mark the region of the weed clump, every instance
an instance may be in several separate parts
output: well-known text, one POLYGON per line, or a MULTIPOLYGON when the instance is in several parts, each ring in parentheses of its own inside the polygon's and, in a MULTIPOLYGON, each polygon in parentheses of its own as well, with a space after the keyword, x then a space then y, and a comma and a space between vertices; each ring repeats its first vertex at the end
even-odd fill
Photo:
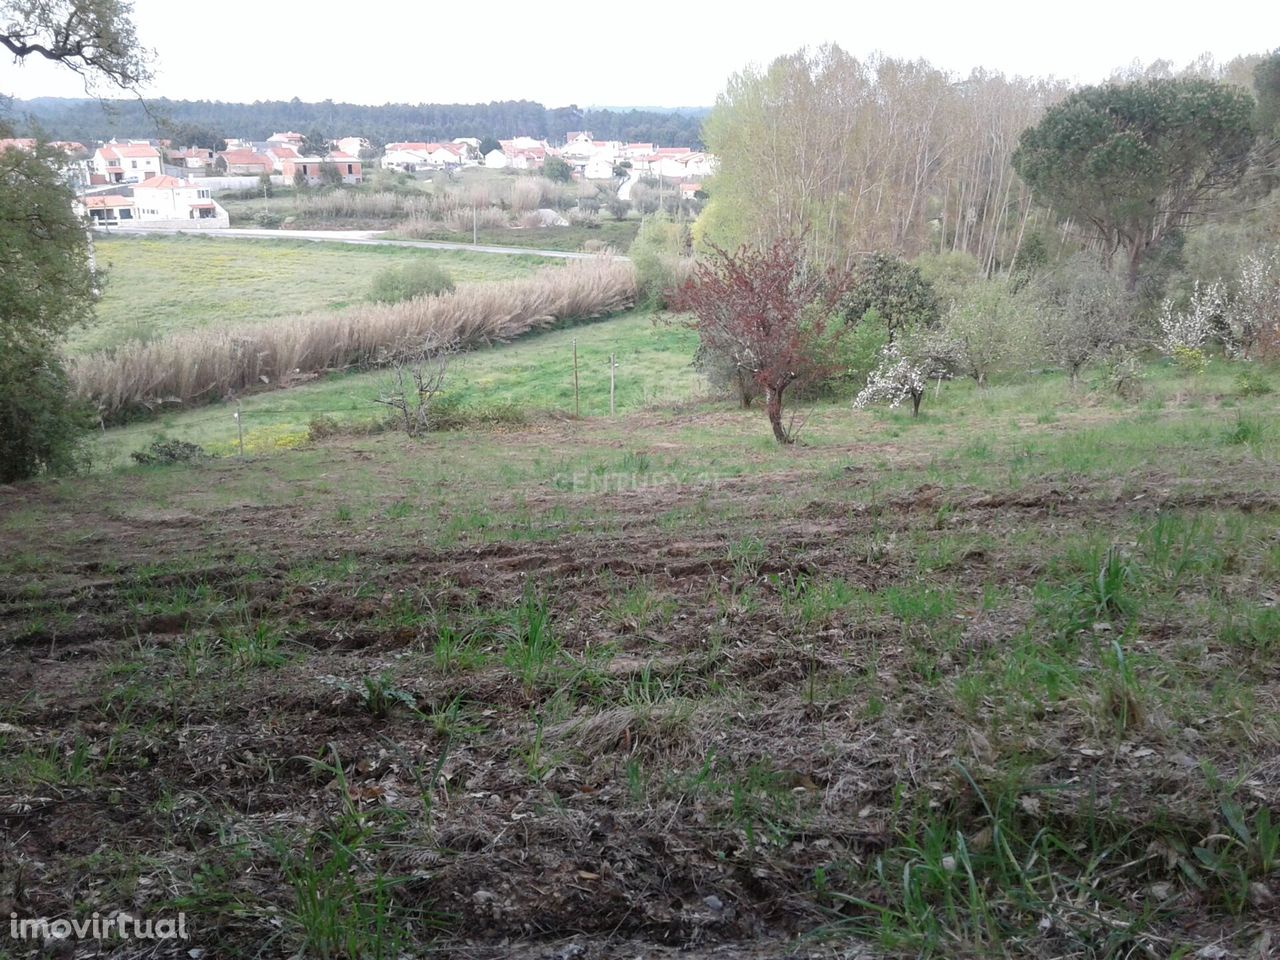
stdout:
POLYGON ((203 448, 196 444, 180 440, 156 440, 145 450, 131 452, 131 457, 137 463, 143 465, 151 465, 185 463, 206 459, 209 455, 203 448))

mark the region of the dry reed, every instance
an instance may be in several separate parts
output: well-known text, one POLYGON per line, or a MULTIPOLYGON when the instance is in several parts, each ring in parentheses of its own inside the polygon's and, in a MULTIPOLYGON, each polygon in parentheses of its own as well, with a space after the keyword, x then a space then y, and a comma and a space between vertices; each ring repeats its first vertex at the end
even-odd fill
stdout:
POLYGON ((392 304, 355 307, 333 314, 308 315, 269 324, 187 332, 148 343, 133 343, 73 360, 71 373, 78 395, 96 406, 105 421, 165 403, 195 405, 214 401, 251 389, 288 386, 294 379, 320 371, 377 365, 394 358, 396 352, 445 345, 469 349, 511 339, 565 321, 592 318, 626 309, 635 301, 635 275, 630 263, 598 258, 545 269, 530 278, 463 285, 451 293, 392 304))

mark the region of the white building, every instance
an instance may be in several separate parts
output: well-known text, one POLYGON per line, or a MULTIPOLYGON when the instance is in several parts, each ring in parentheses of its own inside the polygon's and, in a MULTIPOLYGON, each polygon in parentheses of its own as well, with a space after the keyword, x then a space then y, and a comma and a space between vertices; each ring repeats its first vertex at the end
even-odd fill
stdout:
POLYGON ((358 157, 362 151, 369 149, 370 143, 366 138, 353 136, 348 136, 335 141, 333 146, 340 152, 358 157))
POLYGON ((614 163, 611 158, 603 154, 599 154, 588 160, 583 168, 583 177, 588 180, 606 180, 614 178, 614 163))
POLYGON ((162 160, 159 151, 148 143, 109 143, 97 149, 91 162, 92 172, 103 177, 110 183, 134 183, 162 174, 162 160))
POLYGON ((211 191, 194 181, 180 179, 170 176, 154 176, 133 187, 134 217, 141 222, 171 221, 180 224, 198 221, 201 227, 228 227, 230 222, 227 213, 211 196, 211 191))

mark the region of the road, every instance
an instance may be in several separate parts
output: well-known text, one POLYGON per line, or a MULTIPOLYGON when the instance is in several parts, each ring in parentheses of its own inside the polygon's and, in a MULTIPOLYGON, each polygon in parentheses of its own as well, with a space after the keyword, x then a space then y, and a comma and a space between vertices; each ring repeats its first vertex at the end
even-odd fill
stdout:
MULTIPOLYGON (((578 260, 598 258, 600 254, 569 251, 493 245, 482 245, 437 241, 390 239, 375 231, 335 230, 331 231, 252 228, 230 228, 224 229, 184 231, 190 236, 277 240, 286 239, 370 246, 385 246, 467 252, 498 255, 516 255, 578 260)), ((185 232, 174 228, 151 228, 140 225, 122 229, 95 228, 99 232, 123 235, 142 233, 162 233, 169 234, 185 232)), ((627 261, 627 257, 614 255, 613 259, 627 261)))

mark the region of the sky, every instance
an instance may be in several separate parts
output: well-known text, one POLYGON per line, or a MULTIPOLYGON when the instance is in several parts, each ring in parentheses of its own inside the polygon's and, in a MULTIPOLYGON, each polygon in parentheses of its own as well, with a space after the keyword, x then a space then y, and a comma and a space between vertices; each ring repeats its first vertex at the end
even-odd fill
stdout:
MULTIPOLYGON (((262 3, 185 9, 171 0, 135 0, 135 22, 142 43, 155 51, 157 79, 146 95, 231 101, 297 98, 361 103, 476 102, 510 99, 536 100, 546 105, 711 105, 729 76, 751 63, 760 65, 805 46, 836 42, 857 57, 874 53, 924 59, 958 74, 978 65, 1012 74, 1058 77, 1086 83, 1104 80, 1117 67, 1164 58, 1180 66, 1207 52, 1220 61, 1280 44, 1280 5, 1268 0, 1220 0, 1214 3, 1076 0, 1070 3, 980 2, 859 3, 806 0, 775 2, 705 0, 695 5, 632 6, 617 4, 511 2, 507 0, 383 1, 375 6, 319 0, 306 4, 262 3)), ((84 95, 78 77, 45 62, 13 63, 6 58, 0 62, 0 92, 21 98, 84 95)))

